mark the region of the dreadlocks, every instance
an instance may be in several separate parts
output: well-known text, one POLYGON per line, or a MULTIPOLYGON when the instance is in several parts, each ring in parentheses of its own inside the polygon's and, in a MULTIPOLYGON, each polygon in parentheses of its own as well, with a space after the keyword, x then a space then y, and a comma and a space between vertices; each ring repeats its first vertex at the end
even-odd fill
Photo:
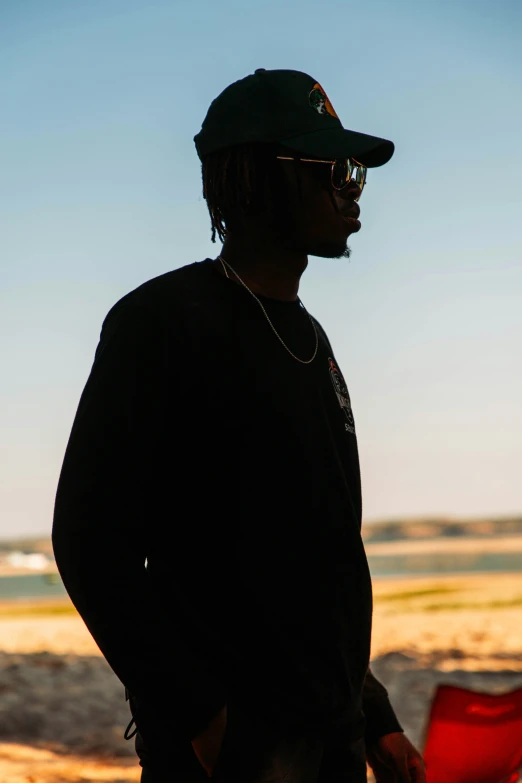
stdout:
POLYGON ((216 233, 223 242, 231 222, 238 216, 243 216, 261 207, 268 207, 272 214, 272 218, 277 221, 280 213, 282 187, 275 187, 279 180, 274 145, 268 144, 252 143, 234 146, 211 153, 204 158, 202 164, 203 195, 207 203, 211 221, 212 233, 212 242, 216 242, 216 233))

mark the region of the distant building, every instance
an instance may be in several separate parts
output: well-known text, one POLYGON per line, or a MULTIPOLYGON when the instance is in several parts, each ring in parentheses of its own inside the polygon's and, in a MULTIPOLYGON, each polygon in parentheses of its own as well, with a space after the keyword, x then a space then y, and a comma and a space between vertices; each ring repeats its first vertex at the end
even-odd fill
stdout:
POLYGON ((41 553, 33 553, 27 554, 19 551, 15 551, 8 554, 5 561, 11 566, 17 568, 25 568, 37 571, 45 569, 49 566, 50 562, 49 558, 45 555, 41 553))

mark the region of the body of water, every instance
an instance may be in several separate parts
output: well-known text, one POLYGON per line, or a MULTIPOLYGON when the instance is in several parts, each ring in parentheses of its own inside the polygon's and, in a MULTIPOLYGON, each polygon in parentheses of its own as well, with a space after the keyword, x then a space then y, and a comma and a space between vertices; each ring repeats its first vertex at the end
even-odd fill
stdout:
POLYGON ((58 575, 50 577, 49 575, 35 574, 27 574, 12 576, 4 576, 0 577, 0 600, 32 598, 55 598, 67 595, 61 579, 58 575))
POLYGON ((522 571, 522 550, 513 552, 451 553, 379 555, 368 556, 368 560, 372 577, 399 577, 461 573, 477 573, 482 572, 493 573, 522 571))
MULTIPOLYGON (((516 552, 412 554, 404 555, 374 555, 368 557, 372 578, 419 576, 426 575, 435 576, 439 574, 488 572, 493 573, 522 571, 522 551, 516 552)), ((0 600, 32 598, 55 598, 67 595, 58 573, 55 578, 39 574, 26 574, 22 575, 0 577, 0 600)))

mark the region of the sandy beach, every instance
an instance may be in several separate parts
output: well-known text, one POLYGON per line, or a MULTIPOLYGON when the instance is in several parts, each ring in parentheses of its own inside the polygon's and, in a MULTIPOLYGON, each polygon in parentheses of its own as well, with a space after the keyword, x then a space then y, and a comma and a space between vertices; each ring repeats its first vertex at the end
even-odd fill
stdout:
MULTIPOLYGON (((139 782, 140 772, 132 741, 126 742, 122 736, 130 717, 122 688, 68 599, 0 602, 0 779, 4 783, 74 783, 93 781, 139 782)), ((427 712, 437 683, 446 682, 493 692, 522 687, 522 574, 483 574, 374 580, 374 616, 372 646, 372 670, 386 686, 402 724, 411 740, 421 748, 427 712)))

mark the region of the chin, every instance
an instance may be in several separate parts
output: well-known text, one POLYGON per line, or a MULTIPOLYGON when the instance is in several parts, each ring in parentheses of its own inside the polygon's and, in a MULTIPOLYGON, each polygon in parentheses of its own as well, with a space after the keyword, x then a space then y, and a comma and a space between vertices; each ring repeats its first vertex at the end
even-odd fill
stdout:
POLYGON ((326 242, 316 243, 307 250, 308 255, 326 258, 349 258, 351 254, 351 250, 347 245, 346 240, 335 242, 330 241, 326 242))

